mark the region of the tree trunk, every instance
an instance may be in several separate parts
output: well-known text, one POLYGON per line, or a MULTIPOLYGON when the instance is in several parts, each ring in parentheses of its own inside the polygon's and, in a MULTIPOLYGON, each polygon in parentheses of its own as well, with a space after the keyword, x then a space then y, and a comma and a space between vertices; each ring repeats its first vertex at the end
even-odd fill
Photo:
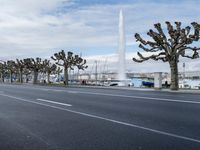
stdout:
POLYGON ((3 82, 3 74, 1 72, 1 82, 3 82))
POLYGON ((12 75, 12 71, 10 71, 10 83, 13 83, 12 75))
POLYGON ((38 75, 38 71, 36 70, 35 69, 34 74, 33 84, 37 84, 38 75))
POLYGON ((68 67, 65 67, 64 70, 64 84, 67 85, 68 85, 68 67))
POLYGON ((50 85, 50 73, 48 72, 47 77, 47 81, 50 85))
POLYGON ((57 74, 58 82, 60 82, 60 73, 58 72, 57 74))
POLYGON ((20 72, 20 83, 23 83, 23 74, 21 69, 20 72))
POLYGON ((26 73, 26 83, 28 83, 28 75, 26 73))
POLYGON ((1 72, 1 82, 3 82, 3 74, 1 72))
POLYGON ((4 84, 4 76, 5 76, 3 71, 2 76, 2 81, 4 84))
POLYGON ((171 84, 170 89, 173 90, 178 90, 179 88, 178 72, 178 63, 175 61, 171 61, 173 62, 170 62, 171 76, 171 84))

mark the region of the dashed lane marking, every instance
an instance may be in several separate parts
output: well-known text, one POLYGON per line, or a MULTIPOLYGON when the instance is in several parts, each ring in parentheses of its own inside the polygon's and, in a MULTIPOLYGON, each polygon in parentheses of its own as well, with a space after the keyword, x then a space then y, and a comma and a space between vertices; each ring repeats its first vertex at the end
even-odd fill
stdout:
POLYGON ((38 101, 49 102, 47 103, 57 104, 65 106, 73 106, 70 104, 68 104, 54 101, 42 99, 35 99, 38 101))

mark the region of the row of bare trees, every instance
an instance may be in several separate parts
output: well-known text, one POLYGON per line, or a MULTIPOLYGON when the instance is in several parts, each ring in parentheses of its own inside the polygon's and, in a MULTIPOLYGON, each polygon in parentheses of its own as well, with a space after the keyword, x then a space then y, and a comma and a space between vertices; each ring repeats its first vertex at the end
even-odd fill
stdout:
MULTIPOLYGON (((183 27, 181 26, 181 22, 175 22, 175 28, 171 23, 167 21, 166 23, 167 27, 166 32, 167 30, 168 34, 165 33, 165 29, 163 30, 160 23, 154 25, 156 31, 150 29, 146 34, 152 38, 152 40, 144 40, 137 32, 135 35, 136 41, 140 43, 139 47, 150 55, 145 56, 139 52, 138 53, 139 58, 133 58, 133 61, 138 62, 142 62, 147 60, 152 59, 157 61, 160 60, 164 62, 168 62, 171 70, 171 90, 178 90, 178 66, 179 58, 182 57, 193 59, 199 58, 199 53, 200 47, 194 46, 194 42, 199 41, 200 37, 200 24, 193 22, 191 24, 193 28, 189 26, 183 27)), ((64 69, 64 84, 68 85, 68 70, 76 67, 79 69, 83 69, 87 68, 86 64, 86 60, 82 59, 81 57, 70 52, 66 54, 64 50, 59 51, 61 52, 56 53, 51 57, 55 62, 55 64, 50 63, 50 60, 43 60, 40 58, 32 59, 34 58, 29 58, 21 60, 17 60, 15 61, 11 60, 0 64, 0 69, 1 79, 4 81, 5 74, 9 74, 12 83, 12 78, 13 74, 18 75, 19 77, 19 81, 22 82, 22 76, 24 75, 28 76, 32 72, 34 75, 33 83, 37 83, 38 73, 42 72, 48 74, 48 83, 50 74, 55 73, 60 73, 62 69, 56 66, 62 66, 64 69)))
POLYGON ((38 74, 40 73, 47 74, 47 82, 50 83, 50 75, 53 74, 57 74, 59 77, 59 74, 63 72, 63 67, 64 69, 64 84, 68 86, 68 70, 70 69, 74 69, 75 66, 79 69, 83 69, 87 68, 86 64, 86 60, 77 55, 75 55, 71 52, 67 52, 66 54, 64 50, 62 50, 59 52, 54 54, 51 58, 54 62, 50 62, 50 60, 46 59, 43 60, 39 57, 35 59, 31 58, 21 59, 22 60, 16 59, 16 61, 12 60, 9 60, 5 62, 0 62, 0 73, 2 82, 4 82, 5 78, 5 77, 9 77, 12 84, 13 80, 13 77, 16 77, 20 83, 23 83, 23 76, 25 76, 26 80, 27 83, 28 81, 28 76, 33 73, 33 82, 35 85, 38 81, 38 74))

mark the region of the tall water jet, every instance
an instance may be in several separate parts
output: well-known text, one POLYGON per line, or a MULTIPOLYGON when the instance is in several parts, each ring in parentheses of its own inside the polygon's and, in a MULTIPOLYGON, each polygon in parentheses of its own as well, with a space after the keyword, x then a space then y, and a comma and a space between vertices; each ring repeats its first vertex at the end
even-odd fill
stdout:
POLYGON ((119 19, 119 42, 118 57, 118 80, 124 80, 126 79, 125 68, 125 48, 126 50, 125 42, 126 44, 125 37, 125 32, 124 19, 123 12, 124 11, 120 10, 119 19))

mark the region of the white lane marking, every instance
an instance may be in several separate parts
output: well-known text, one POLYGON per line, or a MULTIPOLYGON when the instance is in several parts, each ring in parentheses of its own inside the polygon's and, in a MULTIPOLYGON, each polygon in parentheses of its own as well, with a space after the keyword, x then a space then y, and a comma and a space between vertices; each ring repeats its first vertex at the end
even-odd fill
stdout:
POLYGON ((156 133, 158 134, 167 136, 180 139, 192 142, 200 143, 200 139, 197 139, 188 137, 175 134, 167 132, 154 129, 145 127, 143 126, 141 126, 129 123, 124 122, 111 119, 95 115, 90 114, 77 111, 75 111, 68 109, 55 106, 47 104, 37 102, 24 99, 8 95, 4 94, 0 94, 2 96, 3 96, 18 100, 31 103, 40 105, 61 110, 69 112, 76 114, 77 114, 89 117, 102 120, 118 124, 127 126, 140 129, 151 132, 156 133))
POLYGON ((67 91, 67 93, 70 93, 75 94, 80 92, 74 91, 67 91))
POLYGON ((50 89, 46 89, 42 88, 39 90, 48 91, 59 92, 63 92, 63 90, 50 89))
MULTIPOLYGON (((109 96, 116 97, 131 98, 146 99, 157 101, 161 101, 172 102, 187 103, 196 104, 200 104, 200 101, 189 101, 183 100, 171 99, 161 98, 149 97, 133 96, 124 95, 112 94, 99 93, 93 92, 88 92, 76 91, 76 93, 85 94, 94 95, 109 96)), ((136 101, 138 100, 134 99, 132 99, 136 101)))
POLYGON ((52 90, 58 92, 63 92, 63 90, 52 90))
POLYGON ((41 87, 41 90, 45 91, 49 91, 49 89, 42 89, 41 87))
POLYGON ((59 102, 53 101, 42 99, 36 99, 36 100, 50 103, 57 104, 65 106, 71 106, 73 105, 69 104, 59 102))

